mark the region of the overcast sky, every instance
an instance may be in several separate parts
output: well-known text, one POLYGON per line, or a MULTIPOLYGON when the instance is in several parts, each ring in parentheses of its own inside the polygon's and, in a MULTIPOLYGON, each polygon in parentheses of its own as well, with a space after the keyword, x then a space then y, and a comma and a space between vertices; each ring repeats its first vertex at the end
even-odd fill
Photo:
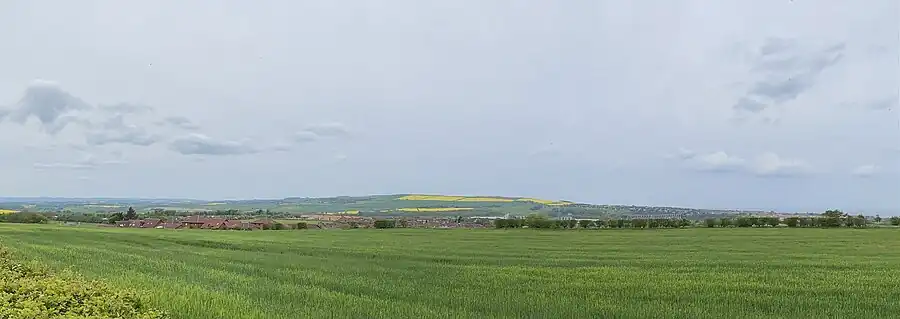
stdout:
POLYGON ((234 198, 422 193, 530 196, 595 203, 796 210, 835 208, 900 212, 900 120, 898 100, 900 69, 900 6, 896 0, 520 1, 455 0, 323 1, 178 1, 4 1, 0 6, 0 196, 72 196, 234 198))

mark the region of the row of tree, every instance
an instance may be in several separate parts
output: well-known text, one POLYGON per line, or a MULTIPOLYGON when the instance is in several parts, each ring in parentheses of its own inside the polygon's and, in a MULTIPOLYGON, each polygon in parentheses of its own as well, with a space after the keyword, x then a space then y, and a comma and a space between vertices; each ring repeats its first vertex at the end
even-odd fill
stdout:
MULTIPOLYGON (((792 228, 806 227, 825 228, 843 227, 864 228, 872 223, 863 215, 852 216, 837 210, 829 210, 819 216, 811 217, 789 217, 782 219, 774 216, 762 217, 750 216, 710 218, 704 220, 702 224, 709 228, 720 227, 738 227, 742 228, 757 227, 777 227, 783 224, 792 228)), ((663 219, 626 219, 604 220, 551 220, 541 215, 534 214, 522 219, 498 219, 493 222, 496 229, 522 228, 554 229, 595 228, 680 228, 694 226, 693 222, 685 218, 663 219)), ((900 226, 900 217, 892 217, 888 220, 891 225, 900 226)), ((874 219, 877 224, 882 221, 879 216, 874 219)))
POLYGON ((554 229, 573 229, 580 228, 584 229, 593 228, 679 228, 691 226, 692 222, 686 219, 627 219, 605 220, 552 220, 540 215, 530 215, 523 219, 498 219, 494 220, 494 227, 498 229, 521 228, 554 229))
POLYGON ((4 214, 0 214, 0 222, 5 223, 22 223, 39 224, 43 224, 48 222, 48 218, 43 215, 38 213, 24 212, 15 212, 17 213, 4 214))

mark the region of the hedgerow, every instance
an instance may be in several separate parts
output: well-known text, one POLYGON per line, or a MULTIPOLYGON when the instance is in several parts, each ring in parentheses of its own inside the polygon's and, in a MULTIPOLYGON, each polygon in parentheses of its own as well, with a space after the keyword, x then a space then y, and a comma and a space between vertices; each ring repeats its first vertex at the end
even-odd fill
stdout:
POLYGON ((56 275, 37 265, 18 262, 13 259, 10 252, 0 247, 0 319, 63 318, 69 319, 82 318, 98 319, 103 318, 144 319, 158 319, 169 318, 166 314, 149 308, 147 304, 133 292, 116 290, 100 282, 83 280, 72 274, 66 273, 56 275))

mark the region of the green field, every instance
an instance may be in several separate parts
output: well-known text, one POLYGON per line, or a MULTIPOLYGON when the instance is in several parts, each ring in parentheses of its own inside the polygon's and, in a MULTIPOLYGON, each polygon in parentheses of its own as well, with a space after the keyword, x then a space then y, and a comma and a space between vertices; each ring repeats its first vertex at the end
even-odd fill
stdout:
POLYGON ((134 288, 147 295, 154 307, 169 311, 176 318, 295 318, 318 317, 368 318, 702 318, 894 318, 900 311, 900 233, 895 229, 710 229, 546 231, 524 230, 367 230, 239 232, 219 231, 184 231, 0 224, 0 245, 12 248, 18 257, 34 259, 55 268, 69 268, 90 278, 100 279, 118 287, 134 288))

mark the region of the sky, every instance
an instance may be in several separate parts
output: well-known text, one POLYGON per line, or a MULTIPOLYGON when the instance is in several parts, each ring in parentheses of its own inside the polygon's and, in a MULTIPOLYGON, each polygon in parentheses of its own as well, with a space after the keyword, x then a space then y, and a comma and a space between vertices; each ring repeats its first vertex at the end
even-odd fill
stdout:
POLYGON ((0 196, 117 197, 223 199, 408 193, 525 196, 593 203, 789 210, 839 209, 900 214, 900 6, 896 0, 483 1, 479 0, 431 1, 400 0, 370 1, 186 1, 22 1, 0 3, 0 196))

